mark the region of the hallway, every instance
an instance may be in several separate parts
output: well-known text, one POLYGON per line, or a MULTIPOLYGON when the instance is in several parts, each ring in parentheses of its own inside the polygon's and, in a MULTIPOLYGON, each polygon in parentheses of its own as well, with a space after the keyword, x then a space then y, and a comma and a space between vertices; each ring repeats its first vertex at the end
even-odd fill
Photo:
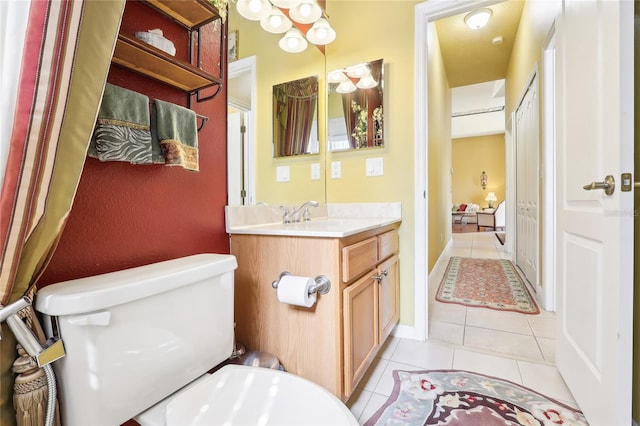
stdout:
POLYGON ((347 404, 362 425, 385 402, 393 389, 392 370, 397 369, 417 370, 430 369, 455 369, 468 370, 509 380, 537 391, 575 407, 573 398, 554 365, 555 339, 555 314, 542 311, 540 315, 528 315, 436 302, 434 296, 447 265, 449 256, 459 256, 481 258, 508 258, 493 232, 454 234, 451 247, 447 250, 445 259, 432 271, 429 281, 429 340, 425 342, 390 337, 347 404))

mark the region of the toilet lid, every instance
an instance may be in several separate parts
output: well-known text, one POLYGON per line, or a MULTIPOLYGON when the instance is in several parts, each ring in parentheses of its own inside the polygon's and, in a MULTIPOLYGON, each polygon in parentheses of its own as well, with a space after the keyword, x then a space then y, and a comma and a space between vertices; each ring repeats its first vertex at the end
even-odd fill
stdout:
POLYGON ((234 365, 227 365, 214 373, 204 377, 183 392, 177 393, 167 404, 165 410, 167 426, 188 425, 353 425, 358 425, 357 421, 347 407, 337 398, 319 385, 297 376, 282 371, 257 367, 234 365))

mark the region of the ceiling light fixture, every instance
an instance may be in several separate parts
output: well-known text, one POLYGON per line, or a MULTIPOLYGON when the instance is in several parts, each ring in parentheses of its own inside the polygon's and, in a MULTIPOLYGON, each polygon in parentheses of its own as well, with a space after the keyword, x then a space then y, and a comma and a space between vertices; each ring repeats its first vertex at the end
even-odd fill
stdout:
POLYGON ((469 13, 464 18, 464 22, 472 29, 479 29, 485 26, 488 22, 492 14, 492 10, 487 8, 482 8, 469 13))
POLYGON ((297 0, 290 4, 289 12, 290 18, 299 23, 305 24, 309 24, 313 23, 319 19, 322 15, 322 10, 315 0, 297 0))
POLYGON ((372 76, 370 72, 368 72, 357 82, 356 86, 361 89, 368 89, 376 87, 378 83, 372 76))
POLYGON ((285 51, 291 53, 298 53, 303 51, 307 48, 308 44, 300 31, 296 28, 290 28, 285 34, 279 42, 280 48, 285 51))
POLYGON ((336 89, 336 92, 341 93, 350 93, 358 89, 357 88, 356 86, 351 80, 347 79, 338 85, 336 89))

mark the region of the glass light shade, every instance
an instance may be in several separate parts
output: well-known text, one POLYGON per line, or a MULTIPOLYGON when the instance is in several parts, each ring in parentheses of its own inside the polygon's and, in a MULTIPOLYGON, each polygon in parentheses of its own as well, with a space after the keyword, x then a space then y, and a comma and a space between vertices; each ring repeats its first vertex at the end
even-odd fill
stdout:
POLYGON ((306 35, 307 39, 312 43, 316 45, 325 45, 330 43, 336 39, 336 33, 325 18, 319 18, 307 32, 306 35))
POLYGON ((294 1, 292 0, 271 0, 271 2, 274 6, 285 9, 289 9, 294 1))
POLYGON ((298 53, 303 51, 307 48, 308 44, 302 35, 302 33, 296 28, 292 28, 288 30, 279 42, 280 48, 285 51, 291 53, 298 53))
POLYGON ((349 77, 356 78, 361 78, 370 72, 366 65, 364 64, 359 64, 354 66, 347 68, 347 74, 349 77))
POLYGON ((236 6, 238 13, 245 18, 251 20, 258 21, 267 16, 268 16, 272 9, 271 3, 267 0, 238 0, 236 6))
POLYGON ((488 22, 492 14, 492 10, 487 8, 482 8, 484 9, 479 9, 472 12, 466 15, 464 19, 465 23, 472 29, 478 29, 484 27, 488 22))
POLYGON ((295 5, 291 5, 289 12, 289 16, 295 21, 299 23, 306 24, 310 24, 318 20, 322 15, 322 10, 315 0, 298 0, 295 5))
POLYGON ((340 83, 336 89, 336 92, 341 93, 350 93, 356 90, 357 88, 351 80, 347 79, 347 80, 340 83))
POLYGON ((378 85, 378 81, 374 80, 370 73, 367 73, 365 76, 360 79, 356 85, 359 88, 363 89, 367 89, 375 87, 378 85))
POLYGON ((284 33, 289 30, 292 26, 291 21, 277 8, 273 6, 271 13, 265 17, 260 20, 261 27, 267 32, 279 34, 280 33, 284 33))
POLYGON ((331 83, 340 83, 346 80, 347 80, 347 76, 341 71, 343 70, 332 70, 328 75, 328 81, 331 83))

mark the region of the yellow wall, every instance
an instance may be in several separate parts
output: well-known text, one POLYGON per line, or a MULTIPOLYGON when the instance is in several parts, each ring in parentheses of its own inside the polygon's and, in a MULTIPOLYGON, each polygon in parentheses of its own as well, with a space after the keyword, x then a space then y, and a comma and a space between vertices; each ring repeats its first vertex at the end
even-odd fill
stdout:
MULTIPOLYGON (((273 159, 272 118, 272 87, 277 84, 315 75, 319 77, 319 98, 318 102, 319 124, 326 121, 325 110, 326 93, 325 86, 325 59, 319 50, 311 46, 301 53, 293 54, 282 51, 278 46, 278 42, 282 35, 268 33, 261 28, 259 22, 247 20, 239 16, 235 7, 230 7, 229 20, 229 32, 238 30, 238 49, 239 59, 256 55, 257 93, 257 120, 255 128, 256 142, 255 158, 256 162, 256 201, 274 204, 292 204, 310 200, 317 200, 321 202, 325 200, 324 167, 321 167, 321 180, 311 180, 310 169, 312 163, 324 164, 324 153, 322 144, 319 154, 273 159), (290 166, 290 182, 276 182, 276 166, 290 166)), ((326 126, 319 125, 320 141, 326 140, 326 126)))
POLYGON ((448 82, 438 39, 434 24, 430 22, 428 46, 429 53, 427 74, 428 78, 428 178, 429 183, 428 192, 428 271, 432 269, 451 237, 451 216, 450 212, 451 196, 451 183, 450 172, 452 159, 451 140, 451 92, 448 82))
POLYGON ((414 264, 413 259, 414 168, 413 163, 414 141, 414 6, 420 1, 368 1, 365 8, 362 1, 327 0, 327 11, 331 24, 338 34, 336 40, 326 47, 326 66, 322 62, 322 73, 318 72, 317 50, 311 45, 304 54, 290 54, 282 52, 277 45, 280 36, 267 33, 260 28, 259 23, 243 19, 232 9, 229 21, 229 31, 239 30, 239 58, 256 55, 258 82, 258 120, 255 131, 258 136, 256 155, 257 200, 272 203, 296 203, 310 199, 334 203, 357 202, 402 202, 403 220, 400 230, 401 324, 413 325, 414 264), (326 153, 326 71, 380 58, 384 59, 384 105, 385 147, 347 152, 326 153), (321 146, 319 155, 280 159, 273 159, 271 153, 271 88, 274 84, 319 73, 320 81, 320 132, 321 146), (384 162, 384 176, 365 177, 365 160, 374 157, 382 157, 384 162), (291 181, 287 183, 275 183, 275 167, 288 164, 291 168, 291 181), (311 181, 309 167, 312 162, 321 162, 322 176, 321 181, 311 181), (341 161, 342 179, 330 179, 330 161, 341 161), (377 24, 382 16, 386 17, 384 31, 377 24), (354 20, 361 24, 354 31, 354 20))
POLYGON ((471 203, 478 204, 482 207, 488 207, 488 202, 484 200, 489 192, 494 192, 499 200, 494 205, 505 199, 505 151, 504 134, 491 135, 454 139, 452 143, 452 164, 453 168, 452 189, 452 203, 471 203), (487 187, 483 190, 480 184, 480 176, 483 170, 487 173, 488 179, 487 187))

